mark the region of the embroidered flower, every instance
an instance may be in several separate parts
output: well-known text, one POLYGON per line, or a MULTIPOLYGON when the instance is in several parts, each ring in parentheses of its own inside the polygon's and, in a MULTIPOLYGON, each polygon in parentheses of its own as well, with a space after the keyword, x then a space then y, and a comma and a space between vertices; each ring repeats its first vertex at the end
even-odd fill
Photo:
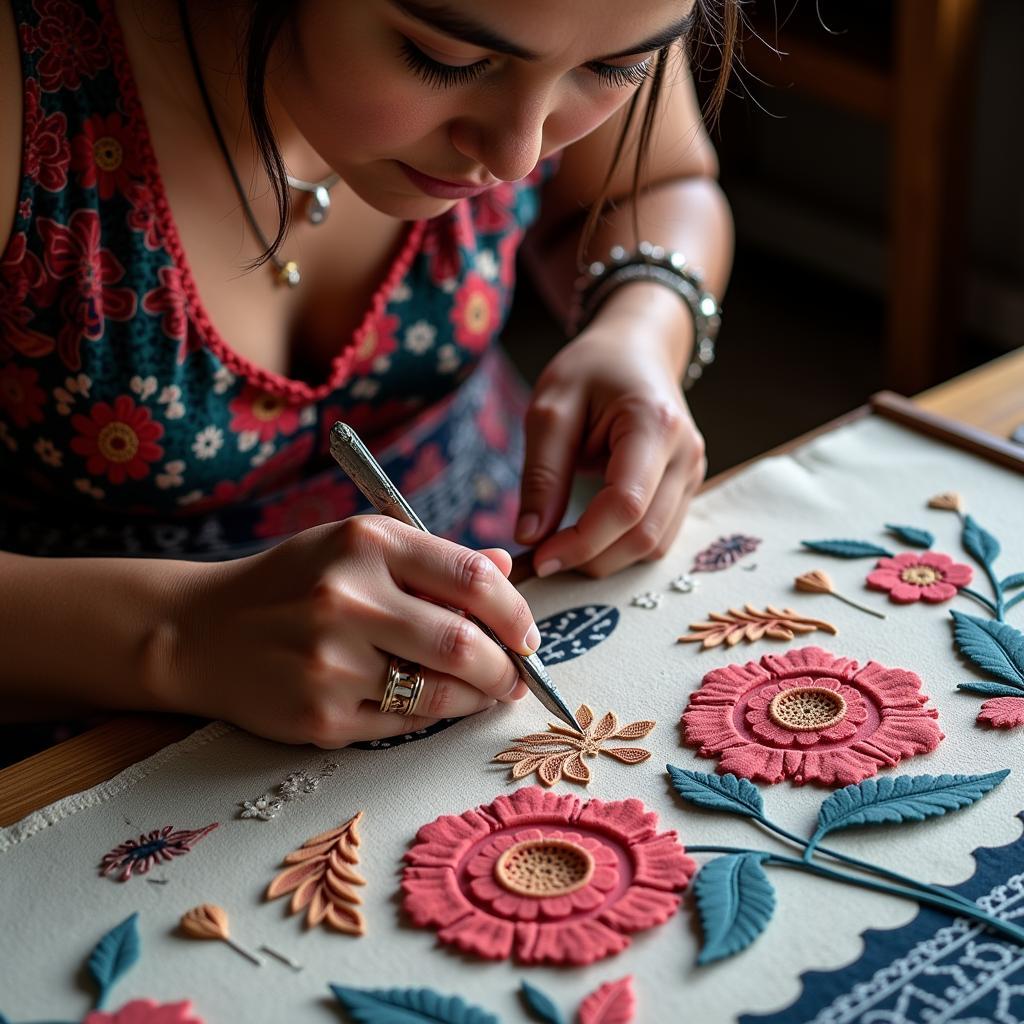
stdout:
POLYGON ((133 1000, 114 1012, 95 1010, 88 1013, 82 1024, 204 1024, 201 1018, 195 1016, 190 1002, 186 1001, 168 1004, 158 1004, 151 1000, 133 1000))
POLYGON ((86 478, 79 478, 74 480, 74 486, 80 492, 96 500, 102 500, 105 496, 105 491, 98 487, 94 486, 90 480, 86 478))
POLYGON ((217 827, 219 823, 215 822, 199 829, 187 830, 175 830, 169 825, 139 836, 138 840, 128 839, 102 857, 99 874, 104 877, 120 872, 117 881, 125 882, 134 874, 145 874, 155 865, 169 861, 190 851, 194 845, 217 827))
POLYGON ((131 127, 123 122, 120 114, 115 112, 108 115, 96 114, 85 120, 81 133, 72 142, 72 167, 81 177, 81 184, 87 188, 97 188, 100 199, 108 200, 118 191, 125 192, 132 178, 140 173, 140 164, 131 127))
POLYGON ((64 387, 57 387, 52 391, 57 404, 57 411, 62 415, 69 415, 78 395, 88 398, 92 382, 87 375, 79 373, 76 377, 69 377, 65 379, 64 387))
POLYGON ((26 300, 45 283, 45 273, 39 260, 27 247, 27 237, 22 231, 12 236, 0 263, 0 357, 17 352, 27 357, 36 358, 49 354, 54 348, 53 338, 29 327, 35 314, 26 300))
POLYGON ((222 447, 224 442, 223 430, 215 425, 209 425, 197 433, 191 447, 196 457, 201 460, 208 460, 216 456, 222 447))
POLYGON ((33 449, 42 461, 49 466, 56 468, 60 468, 63 460, 63 455, 61 451, 57 449, 51 440, 44 438, 38 438, 34 444, 33 449))
POLYGON ((915 553, 904 553, 880 559, 875 570, 866 577, 868 586, 876 590, 888 591, 890 600, 897 603, 912 603, 922 599, 931 603, 943 602, 955 596, 959 588, 970 583, 973 575, 971 567, 954 561, 948 555, 931 551, 915 553))
POLYGON ((158 404, 165 405, 164 416, 170 420, 181 419, 185 414, 185 405, 179 401, 182 395, 180 386, 173 384, 164 387, 157 397, 158 404))
POLYGON ((143 245, 150 251, 157 251, 163 247, 159 223, 156 213, 152 189, 144 182, 136 180, 128 183, 124 193, 131 206, 126 218, 127 225, 133 230, 142 234, 143 245))
POLYGON ((164 472, 155 476, 155 482, 158 488, 165 490, 173 487, 177 487, 183 485, 183 474, 187 464, 182 460, 173 460, 166 463, 164 467, 164 472))
POLYGON ((289 405, 284 398, 269 393, 251 384, 246 384, 239 396, 230 402, 229 408, 233 415, 230 425, 232 431, 255 431, 261 441, 272 440, 278 432, 289 436, 299 427, 299 408, 294 405, 289 405))
POLYGON ((0 368, 0 406, 7 414, 16 427, 23 428, 30 423, 43 421, 42 408, 46 395, 37 384, 39 376, 36 370, 30 367, 22 367, 14 363, 8 363, 0 368))
POLYGON ((215 372, 213 377, 214 383, 213 388, 213 392, 218 395, 224 394, 234 383, 236 378, 232 372, 225 366, 219 366, 215 372))
POLYGON ((471 352, 478 353, 484 350, 500 327, 500 303, 497 291, 476 273, 469 273, 465 277, 455 296, 451 317, 456 342, 471 352))
POLYGON ((407 328, 404 334, 404 345, 406 349, 417 355, 421 355, 428 351, 434 343, 436 335, 436 327, 424 320, 418 320, 407 328))
POLYGON ((351 375, 362 375, 372 372, 384 372, 387 368, 389 356, 396 350, 398 345, 396 333, 400 325, 400 318, 394 314, 382 314, 366 323, 365 328, 356 333, 353 360, 350 369, 351 375))
POLYGON ((76 371, 81 367, 80 340, 96 341, 102 338, 106 320, 128 321, 135 315, 137 304, 136 293, 129 287, 114 287, 124 278, 124 268, 109 250, 101 248, 99 216, 95 209, 78 209, 72 213, 67 225, 42 216, 36 221, 39 234, 45 246, 44 263, 49 274, 59 280, 74 278, 78 287, 66 289, 60 308, 65 321, 58 337, 58 351, 67 368, 76 371))
POLYGON ((761 542, 759 538, 741 534, 735 534, 721 537, 696 555, 690 572, 707 572, 724 570, 745 555, 754 551, 761 542))
POLYGON ((58 111, 47 115, 42 106, 39 82, 31 78, 26 80, 24 93, 23 166, 24 174, 45 189, 54 193, 62 191, 67 184, 71 153, 67 138, 67 120, 64 111, 58 111))
POLYGON ((474 232, 466 203, 458 203, 446 213, 428 221, 421 240, 421 253, 426 258, 431 280, 438 285, 457 277, 462 267, 462 246, 471 247, 474 243, 474 232))
POLYGON ((630 600, 630 605, 647 610, 652 610, 660 607, 663 598, 661 594, 656 592, 649 591, 633 595, 630 600))
POLYGON ((165 337, 178 343, 176 359, 179 364, 184 362, 189 352, 199 348, 201 343, 198 337, 190 337, 187 301, 183 287, 181 269, 171 266, 161 266, 158 271, 160 285, 147 292, 142 298, 142 307, 147 313, 161 317, 161 328, 165 337))
POLYGON ((861 668, 856 661, 833 655, 816 646, 763 656, 759 663, 734 664, 708 672, 681 718, 685 743, 698 747, 702 757, 720 756, 718 771, 772 784, 789 778, 798 784, 815 781, 830 786, 845 786, 875 775, 880 767, 896 766, 903 758, 934 750, 944 736, 936 723, 937 710, 923 707, 929 699, 920 692, 921 679, 906 669, 891 669, 871 660, 861 668))
POLYGON ((339 480, 333 475, 325 474, 295 488, 279 501, 264 507, 259 521, 253 529, 254 535, 266 538, 279 537, 296 533, 312 527, 340 520, 352 515, 358 507, 357 491, 348 480, 339 480))
POLYGON ((65 88, 72 91, 78 90, 84 78, 91 78, 100 70, 108 66, 110 58, 103 36, 96 22, 87 16, 80 5, 62 0, 34 0, 34 7, 40 16, 36 26, 23 25, 21 29, 22 44, 29 53, 42 52, 36 61, 36 69, 43 89, 49 93, 65 88))
POLYGON ((421 828, 406 858, 402 887, 405 909, 416 926, 437 926, 440 941, 488 959, 516 958, 520 963, 587 964, 619 952, 629 946, 628 934, 664 923, 675 913, 695 867, 673 832, 657 833, 657 816, 636 799, 606 802, 547 792, 536 786, 526 787, 457 816, 443 816, 421 828))
POLYGON ((459 354, 457 347, 451 343, 446 343, 438 348, 437 372, 441 374, 454 374, 462 365, 462 360, 459 354))
POLYGON ((238 806, 242 808, 238 816, 243 819, 256 819, 267 821, 275 817, 280 811, 283 806, 284 801, 267 793, 252 801, 241 801, 238 806))
POLYGON ((1024 725, 1024 695, 1020 697, 1002 697, 994 698, 984 701, 977 716, 977 721, 982 722, 994 728, 1009 729, 1024 725))
POLYGON ((105 473, 112 484, 121 484, 128 477, 138 481, 149 474, 149 464, 162 458, 165 449, 155 443, 164 433, 164 426, 152 420, 149 410, 143 406, 138 406, 130 396, 122 395, 116 398, 113 405, 100 401, 93 406, 88 416, 75 413, 70 421, 79 434, 70 441, 72 450, 85 457, 88 472, 96 476, 105 473))

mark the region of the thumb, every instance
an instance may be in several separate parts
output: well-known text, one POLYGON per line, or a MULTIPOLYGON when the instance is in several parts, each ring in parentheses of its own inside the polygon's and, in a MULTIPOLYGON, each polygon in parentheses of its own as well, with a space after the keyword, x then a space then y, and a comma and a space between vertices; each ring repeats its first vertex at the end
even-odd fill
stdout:
POLYGON ((504 576, 508 576, 512 568, 513 560, 509 552, 501 548, 483 548, 478 550, 497 566, 504 576))
POLYGON ((526 545, 535 543, 552 532, 561 520, 567 506, 583 427, 583 408, 575 403, 564 406, 534 403, 527 412, 525 425, 526 447, 521 487, 520 511, 515 536, 516 542, 526 545))

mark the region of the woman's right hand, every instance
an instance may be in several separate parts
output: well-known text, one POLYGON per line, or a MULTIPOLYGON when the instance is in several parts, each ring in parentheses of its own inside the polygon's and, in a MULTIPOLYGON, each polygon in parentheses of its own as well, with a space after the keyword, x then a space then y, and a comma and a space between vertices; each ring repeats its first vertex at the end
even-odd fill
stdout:
POLYGON ((527 691, 511 659, 480 628, 452 608, 468 611, 488 625, 506 646, 526 655, 540 643, 528 604, 506 578, 512 559, 501 549, 477 552, 381 516, 369 515, 310 529, 260 554, 230 562, 191 567, 175 602, 178 612, 163 641, 154 648, 153 684, 161 707, 229 720, 255 733, 284 742, 309 742, 327 748, 409 732, 442 718, 472 714, 498 702, 518 699, 527 691), (379 711, 391 655, 423 665, 425 684, 414 718, 379 711))

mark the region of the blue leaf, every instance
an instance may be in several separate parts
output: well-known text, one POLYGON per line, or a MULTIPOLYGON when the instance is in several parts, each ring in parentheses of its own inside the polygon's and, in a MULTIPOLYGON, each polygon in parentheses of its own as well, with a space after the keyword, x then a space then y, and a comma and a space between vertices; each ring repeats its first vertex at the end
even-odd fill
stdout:
POLYGON ((1000 683, 977 681, 972 681, 958 684, 957 688, 962 691, 974 692, 991 697, 1015 697, 1024 698, 1024 686, 1013 686, 1000 683))
POLYGON ((950 611, 955 623, 954 630, 956 644, 961 653, 986 672, 1011 685, 1024 685, 1024 634, 1005 623, 979 618, 955 611, 950 611))
POLYGON ((620 614, 618 608, 599 604, 574 607, 548 617, 537 624, 542 639, 537 654, 544 663, 563 663, 580 656, 608 638, 619 622, 620 614))
POLYGON ((521 984, 521 994, 529 1009, 536 1018, 546 1024, 565 1024, 563 1016, 550 998, 544 993, 524 980, 521 984))
POLYGON ((1005 591, 1024 586, 1024 572, 1014 574, 1003 579, 1000 584, 1000 588, 1005 591))
POLYGON ((749 852, 718 857, 708 863, 699 871, 693 884, 705 941, 698 957, 698 964, 706 964, 734 955, 749 946, 763 931, 771 919, 775 906, 775 894, 761 863, 769 857, 767 853, 749 852))
POLYGON ((804 547, 817 552, 843 558, 882 557, 891 557, 893 553, 886 549, 870 543, 851 540, 828 540, 808 541, 800 541, 804 547))
POLYGON ((681 798, 700 807, 738 814, 742 816, 759 818, 763 813, 763 803, 758 788, 747 780, 728 773, 723 776, 681 769, 668 763, 667 769, 673 787, 681 798))
POLYGON ((140 954, 140 941, 137 928, 138 913, 134 913, 103 936, 92 951, 87 963, 87 971, 98 986, 99 992, 95 1008, 101 1008, 114 984, 138 959, 140 954))
POLYGON ((906 543, 912 546, 924 548, 930 548, 934 543, 935 539, 933 534, 926 530, 906 525, 892 524, 885 524, 886 528, 906 543))
POLYGON ((961 540, 964 547, 974 558, 984 565, 990 565, 998 556, 1001 550, 1000 545, 996 538, 980 527, 971 516, 967 515, 964 520, 961 540))
POLYGON ((817 830, 806 848, 805 859, 827 833, 854 826, 919 821, 970 806, 1004 780, 1009 773, 1009 768, 982 775, 930 775, 871 778, 834 792, 820 805, 817 830))
POLYGON ((459 996, 444 996, 428 988, 388 989, 358 989, 331 984, 330 988, 338 1000, 345 1008, 351 1019, 359 1024, 449 1024, 501 1024, 495 1015, 466 1003, 459 996))

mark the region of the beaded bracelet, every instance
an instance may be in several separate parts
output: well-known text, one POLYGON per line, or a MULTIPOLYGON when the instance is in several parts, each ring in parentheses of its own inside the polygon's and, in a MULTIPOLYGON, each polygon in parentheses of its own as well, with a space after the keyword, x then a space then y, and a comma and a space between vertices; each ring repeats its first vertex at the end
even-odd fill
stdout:
POLYGON ((635 281, 652 281, 663 284, 681 297, 691 312, 695 325, 694 353, 685 375, 683 386, 686 390, 702 375, 704 370, 715 359, 715 342, 721 322, 721 308, 713 294, 704 289, 701 271, 687 264, 682 254, 642 240, 635 251, 630 253, 620 246, 614 246, 610 251, 608 262, 594 261, 576 281, 577 296, 572 321, 573 334, 584 329, 610 294, 622 285, 635 281))

